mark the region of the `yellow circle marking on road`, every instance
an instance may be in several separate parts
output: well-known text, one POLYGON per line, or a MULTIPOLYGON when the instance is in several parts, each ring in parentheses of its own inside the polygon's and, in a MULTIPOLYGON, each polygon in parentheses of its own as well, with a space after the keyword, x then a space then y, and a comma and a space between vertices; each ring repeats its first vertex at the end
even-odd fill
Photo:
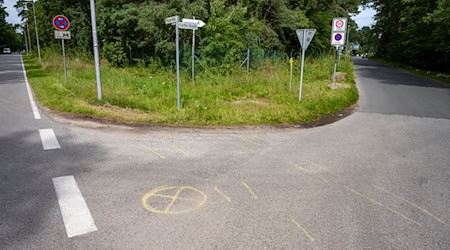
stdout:
POLYGON ((194 210, 199 208, 206 202, 207 198, 206 194, 199 190, 193 187, 187 186, 163 186, 152 190, 146 194, 144 196, 141 201, 144 208, 149 211, 153 213, 162 214, 175 214, 186 213, 194 210), (152 204, 152 198, 156 198, 154 197, 166 199, 168 200, 168 205, 163 208, 155 208, 152 204), (178 209, 173 209, 173 207, 179 200, 187 201, 193 205, 188 207, 178 209), (171 191, 176 193, 173 196, 166 193, 171 191), (182 196, 186 193, 191 195, 187 196, 182 196))

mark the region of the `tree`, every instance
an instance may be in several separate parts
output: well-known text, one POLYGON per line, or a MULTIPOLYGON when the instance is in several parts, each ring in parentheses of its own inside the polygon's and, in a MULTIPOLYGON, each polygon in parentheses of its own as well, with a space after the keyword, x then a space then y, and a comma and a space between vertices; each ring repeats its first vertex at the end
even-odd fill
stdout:
POLYGON ((16 27, 13 25, 6 22, 6 17, 9 15, 6 11, 6 7, 3 6, 4 2, 3 0, 0 0, 0 48, 4 48, 7 47, 12 49, 13 50, 17 50, 22 48, 21 40, 22 40, 20 36, 16 33, 16 27))
POLYGON ((449 38, 450 23, 449 10, 450 0, 394 0, 390 1, 378 0, 373 0, 372 3, 377 10, 375 31, 380 35, 379 47, 377 52, 379 56, 416 67, 427 69, 445 70, 449 72, 450 66, 448 56, 450 51, 449 38))

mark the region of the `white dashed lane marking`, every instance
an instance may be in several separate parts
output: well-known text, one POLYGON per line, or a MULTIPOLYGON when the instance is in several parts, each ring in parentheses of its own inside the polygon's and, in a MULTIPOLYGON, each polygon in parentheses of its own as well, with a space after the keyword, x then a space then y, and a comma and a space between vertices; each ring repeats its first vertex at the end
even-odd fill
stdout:
POLYGON ((29 85, 26 73, 25 66, 24 67, 22 56, 21 57, 21 61, 24 77, 24 79, 27 91, 31 106, 35 119, 41 119, 41 117, 36 104, 33 97, 30 85, 29 85))
POLYGON ((77 184, 73 176, 63 176, 52 179, 63 219, 67 235, 69 238, 96 231, 97 229, 93 218, 77 184))
POLYGON ((39 131, 42 143, 44 150, 49 150, 61 148, 61 147, 57 139, 53 130, 54 129, 39 129, 39 131))

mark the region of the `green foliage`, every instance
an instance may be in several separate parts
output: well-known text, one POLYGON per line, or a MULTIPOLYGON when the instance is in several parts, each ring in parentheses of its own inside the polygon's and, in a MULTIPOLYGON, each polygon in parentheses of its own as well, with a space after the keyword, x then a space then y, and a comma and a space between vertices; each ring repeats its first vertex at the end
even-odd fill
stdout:
POLYGON ((0 54, 2 50, 2 49, 6 47, 10 48, 14 51, 22 48, 21 37, 16 33, 15 29, 18 28, 13 25, 9 24, 6 22, 6 18, 8 15, 6 11, 6 7, 3 7, 3 0, 0 0, 0 54))
POLYGON ((128 63, 127 56, 122 47, 120 42, 113 42, 111 43, 105 43, 102 49, 104 57, 114 66, 121 67, 127 64, 128 63))
MULTIPOLYGON (((164 19, 169 16, 178 15, 182 18, 199 18, 208 24, 196 32, 196 38, 199 54, 208 64, 229 67, 235 62, 241 60, 241 50, 248 48, 256 49, 285 51, 289 53, 299 51, 301 48, 294 30, 301 28, 316 28, 318 32, 308 50, 317 56, 329 50, 330 28, 331 19, 336 16, 346 16, 357 11, 358 5, 364 0, 208 0, 195 0, 191 1, 177 0, 96 0, 96 6, 100 47, 119 41, 126 50, 127 56, 132 56, 131 62, 137 57, 145 61, 149 58, 156 59, 164 65, 173 67, 175 50, 174 39, 174 26, 164 24, 164 19)), ((67 48, 71 53, 87 52, 91 53, 92 45, 89 0, 40 0, 35 3, 37 22, 42 47, 48 47, 58 43, 53 37, 52 18, 61 13, 71 20, 72 39, 67 42, 67 48)), ((24 20, 32 27, 34 26, 31 4, 27 4, 30 11, 24 11, 24 3, 19 1, 16 6, 24 20)), ((191 42, 191 30, 180 30, 181 45, 188 47, 191 42)), ((35 45, 35 39, 33 35, 30 42, 35 45)))
POLYGON ((389 60, 406 64, 425 69, 433 69, 443 71, 450 71, 450 31, 450 0, 394 0, 390 1, 374 0, 372 2, 378 12, 376 17, 377 21, 375 28, 375 32, 380 36, 379 46, 377 51, 378 55, 389 60))

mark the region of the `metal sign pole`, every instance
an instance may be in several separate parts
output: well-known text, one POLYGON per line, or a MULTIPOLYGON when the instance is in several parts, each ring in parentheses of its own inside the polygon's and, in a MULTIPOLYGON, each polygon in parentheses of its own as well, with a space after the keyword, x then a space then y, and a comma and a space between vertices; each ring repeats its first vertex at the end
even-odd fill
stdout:
POLYGON ((182 109, 181 108, 180 101, 180 81, 179 62, 179 18, 180 17, 176 16, 176 21, 175 26, 176 32, 176 66, 177 84, 177 102, 178 110, 182 109))
POLYGON ((42 62, 40 50, 40 46, 38 32, 36 19, 36 15, 35 10, 34 2, 33 0, 32 7, 33 5, 34 20, 35 26, 36 38, 38 53, 39 61, 41 65, 42 63, 42 62))
POLYGON ((94 0, 90 0, 91 18, 92 30, 93 44, 94 56, 96 72, 97 89, 98 95, 98 100, 101 101, 102 99, 102 88, 101 79, 100 62, 98 48, 97 30, 96 19, 95 4, 94 0))
POLYGON ((338 46, 336 46, 336 51, 335 62, 334 67, 333 80, 333 84, 335 83, 336 77, 337 64, 338 60, 338 52, 339 54, 338 50, 338 46))
POLYGON ((24 30, 24 36, 25 40, 26 50, 27 56, 29 52, 28 45, 27 37, 25 29, 24 30))
POLYGON ((65 81, 67 81, 67 70, 66 61, 65 48, 64 43, 64 39, 61 39, 62 43, 63 60, 64 64, 64 69, 65 81))
POLYGON ((250 67, 250 50, 248 47, 247 52, 247 73, 249 73, 250 67))
POLYGON ((29 26, 28 22, 26 26, 27 28, 27 34, 28 40, 30 54, 32 52, 32 48, 30 36, 29 30, 29 26))
MULTIPOLYGON (((193 29, 192 42, 192 56, 191 60, 192 66, 192 82, 196 81, 195 80, 195 29, 193 29)), ((195 20, 195 17, 192 18, 195 20)))
POLYGON ((195 79, 195 29, 193 30, 192 43, 192 56, 191 60, 192 62, 192 80, 194 83, 195 79))
POLYGON ((290 91, 292 91, 292 87, 293 73, 293 59, 291 56, 290 61, 290 91))
MULTIPOLYGON (((305 53, 306 49, 304 48, 302 48, 302 55, 301 72, 300 80, 299 95, 299 101, 301 101, 302 97, 302 84, 303 80, 304 64, 305 53)), ((303 44, 306 45, 306 30, 304 30, 303 33, 303 44)))

